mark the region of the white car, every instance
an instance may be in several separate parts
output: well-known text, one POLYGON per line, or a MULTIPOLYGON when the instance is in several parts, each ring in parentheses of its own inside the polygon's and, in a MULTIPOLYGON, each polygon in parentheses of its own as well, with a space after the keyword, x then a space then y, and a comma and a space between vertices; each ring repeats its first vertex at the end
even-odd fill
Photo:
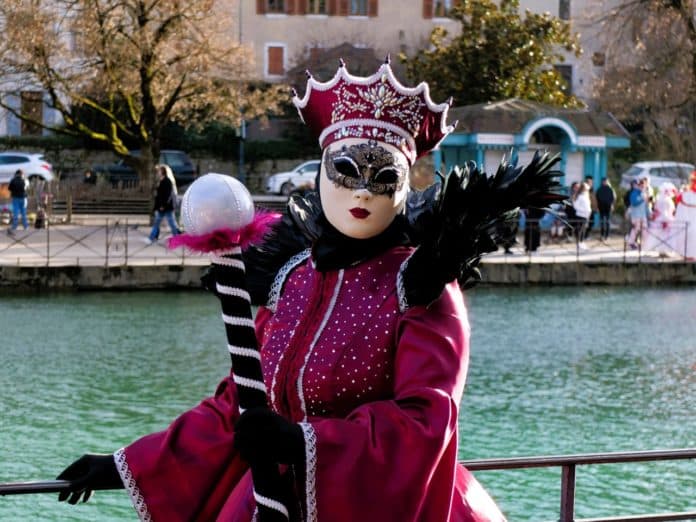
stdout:
POLYGON ((313 160, 301 164, 290 171, 278 173, 270 176, 266 179, 265 189, 267 193, 274 194, 288 195, 294 190, 300 188, 314 188, 315 184, 315 179, 318 173, 321 162, 318 160, 313 160))
POLYGON ((647 178, 652 188, 659 188, 662 183, 667 182, 671 182, 678 188, 684 183, 688 182, 690 173, 696 170, 695 166, 691 164, 671 161, 645 161, 634 164, 621 175, 620 187, 624 189, 630 188, 631 181, 643 178, 647 178))
POLYGON ((0 183, 4 184, 10 181, 18 169, 23 170, 25 177, 31 184, 41 180, 48 182, 52 181, 54 177, 52 165, 45 160, 42 154, 38 153, 10 152, 0 152, 0 183))

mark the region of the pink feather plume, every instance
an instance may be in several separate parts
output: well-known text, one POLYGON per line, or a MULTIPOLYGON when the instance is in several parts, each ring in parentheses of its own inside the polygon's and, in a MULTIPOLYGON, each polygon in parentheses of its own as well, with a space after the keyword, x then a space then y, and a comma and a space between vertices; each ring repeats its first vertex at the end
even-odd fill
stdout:
POLYGON ((222 252, 238 246, 244 249, 253 244, 259 243, 267 232, 269 228, 282 217, 279 213, 264 211, 257 211, 252 222, 238 230, 234 230, 230 228, 220 228, 206 234, 196 235, 184 233, 169 238, 167 245, 169 249, 174 249, 182 246, 194 252, 207 253, 222 252))

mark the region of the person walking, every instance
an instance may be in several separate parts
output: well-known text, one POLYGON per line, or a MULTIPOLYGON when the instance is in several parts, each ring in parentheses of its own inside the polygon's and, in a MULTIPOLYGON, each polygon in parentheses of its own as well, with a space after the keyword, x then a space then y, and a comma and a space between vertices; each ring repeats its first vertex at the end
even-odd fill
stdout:
POLYGON ((616 199, 616 194, 608 178, 604 177, 601 182, 600 186, 595 193, 599 215, 600 225, 600 240, 605 241, 608 239, 610 231, 610 221, 616 199))
POLYGON ((27 197, 28 183, 24 176, 24 172, 18 168, 8 186, 11 197, 12 205, 12 220, 10 229, 8 229, 8 234, 13 235, 18 225, 18 218, 21 216, 24 229, 28 229, 27 210, 27 197))
POLYGON ((584 236, 583 240, 586 240, 590 234, 594 226, 595 219, 598 214, 598 204, 595 193, 594 186, 594 180, 592 176, 585 176, 585 183, 588 187, 588 195, 590 199, 591 206, 591 210, 584 236))
POLYGON ((155 170, 159 178, 158 184, 156 190, 154 205, 154 221, 151 231, 147 240, 149 244, 153 244, 159 238, 160 226, 162 219, 166 218, 170 229, 173 236, 179 235, 180 231, 176 223, 174 212, 177 195, 176 185, 173 176, 169 176, 167 170, 169 168, 165 165, 156 165, 155 170))
POLYGON ((576 228, 576 239, 579 249, 584 250, 587 248, 585 242, 586 233, 589 219, 591 215, 591 204, 589 192, 589 186, 585 183, 580 183, 577 193, 573 202, 573 207, 575 212, 576 228))
POLYGON ((647 228, 647 220, 649 212, 649 195, 647 189, 649 181, 645 178, 641 178, 636 186, 632 188, 629 194, 629 202, 628 215, 631 224, 631 228, 627 238, 628 246, 632 249, 637 249, 639 241, 642 241, 642 231, 647 228))

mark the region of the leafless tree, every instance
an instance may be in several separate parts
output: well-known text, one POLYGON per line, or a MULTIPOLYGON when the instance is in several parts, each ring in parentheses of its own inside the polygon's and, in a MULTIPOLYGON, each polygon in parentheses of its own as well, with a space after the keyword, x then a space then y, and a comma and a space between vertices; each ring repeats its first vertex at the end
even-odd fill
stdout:
POLYGON ((596 97, 599 108, 610 111, 635 131, 641 146, 655 158, 671 157, 696 162, 696 46, 696 14, 694 0, 617 0, 597 13, 594 20, 602 25, 605 48, 604 74, 597 86, 596 97))
POLYGON ((207 0, 3 0, 0 4, 0 105, 24 121, 60 132, 85 136, 103 143, 137 170, 142 180, 151 179, 152 166, 159 155, 161 131, 168 122, 178 121, 191 125, 212 119, 236 125, 244 118, 257 118, 278 111, 286 96, 280 86, 254 86, 250 84, 253 64, 251 50, 234 42, 232 16, 222 1, 207 0), (37 120, 35 116, 19 109, 10 99, 39 91, 45 102, 60 113, 62 121, 52 123, 37 120), (126 143, 134 144, 142 153, 137 157, 132 155, 126 143), (86 111, 98 115, 99 125, 84 116, 86 111))

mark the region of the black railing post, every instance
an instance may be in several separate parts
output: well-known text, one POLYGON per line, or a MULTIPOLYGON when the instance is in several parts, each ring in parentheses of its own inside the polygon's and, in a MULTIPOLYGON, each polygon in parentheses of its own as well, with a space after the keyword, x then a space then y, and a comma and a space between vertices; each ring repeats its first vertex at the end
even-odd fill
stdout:
POLYGON ((128 218, 126 218, 125 221, 125 236, 124 257, 124 266, 128 266, 128 233, 129 225, 128 218))
POLYGON ((46 225, 46 266, 49 267, 50 265, 50 230, 51 226, 49 220, 47 220, 46 225))
POLYGON ((575 481, 575 472, 576 468, 574 464, 562 465, 560 514, 560 522, 574 522, 575 481))
POLYGON ((109 218, 106 218, 105 229, 105 268, 108 268, 109 264, 109 218))

